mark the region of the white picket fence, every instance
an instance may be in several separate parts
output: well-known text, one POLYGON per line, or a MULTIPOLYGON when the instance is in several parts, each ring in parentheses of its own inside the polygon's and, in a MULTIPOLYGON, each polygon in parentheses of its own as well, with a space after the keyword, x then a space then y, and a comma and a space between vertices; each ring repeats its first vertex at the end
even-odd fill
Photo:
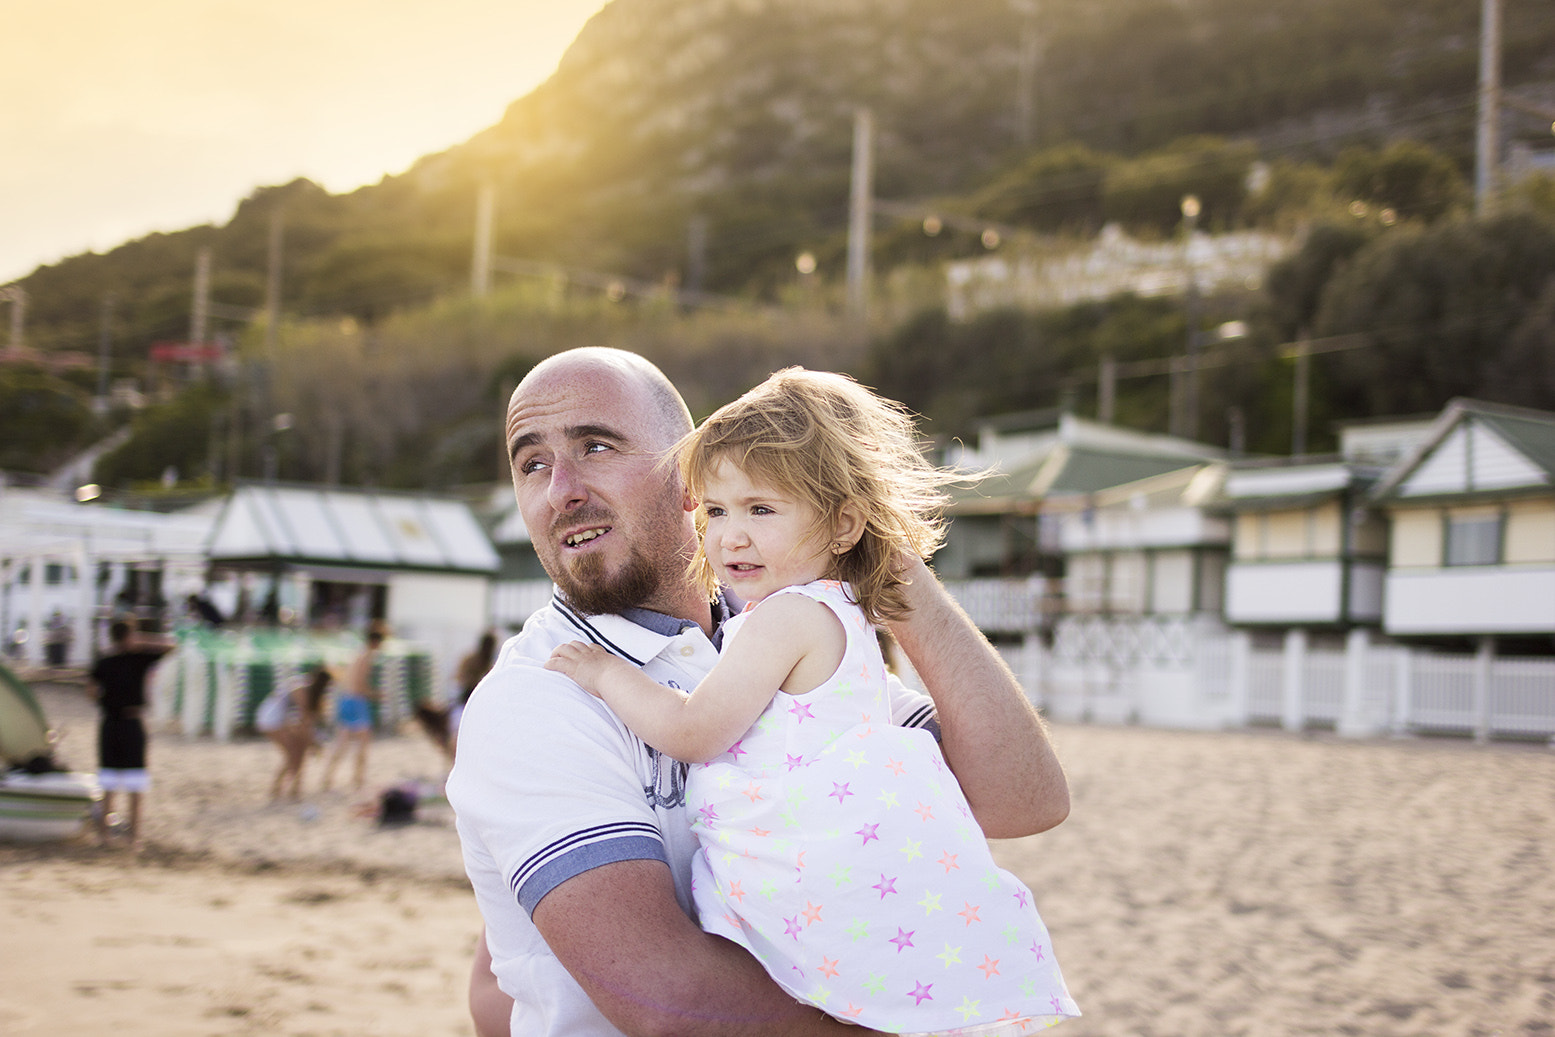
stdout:
POLYGON ((1311 647, 1302 631, 1289 632, 1280 648, 1254 648, 1251 636, 1204 619, 1114 619, 1070 617, 1060 620, 1051 649, 1032 642, 1020 651, 1023 680, 1033 700, 1056 718, 1210 729, 1270 724, 1293 730, 1328 728, 1350 736, 1444 734, 1472 736, 1477 739, 1555 739, 1555 658, 1498 657, 1484 650, 1474 655, 1452 655, 1374 641, 1366 631, 1352 631, 1342 649, 1311 647))

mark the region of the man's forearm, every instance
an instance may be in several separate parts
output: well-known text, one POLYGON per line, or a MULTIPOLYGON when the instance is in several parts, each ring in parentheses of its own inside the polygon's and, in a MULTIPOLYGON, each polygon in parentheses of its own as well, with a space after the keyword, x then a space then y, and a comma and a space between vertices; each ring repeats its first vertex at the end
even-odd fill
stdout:
POLYGON ((701 1037, 863 1037, 873 1031, 841 1023, 819 1010, 796 1001, 772 980, 758 961, 736 944, 703 932, 683 914, 675 900, 668 869, 658 861, 630 861, 602 866, 568 880, 542 899, 532 918, 552 951, 611 1023, 630 1037, 701 1037))
POLYGON ((942 733, 942 748, 985 834, 996 839, 1018 837, 1050 829, 1068 816, 1069 798, 1067 783, 1044 724, 1005 663, 929 569, 920 562, 907 570, 912 583, 906 591, 913 610, 908 619, 892 624, 891 631, 934 700, 942 733))

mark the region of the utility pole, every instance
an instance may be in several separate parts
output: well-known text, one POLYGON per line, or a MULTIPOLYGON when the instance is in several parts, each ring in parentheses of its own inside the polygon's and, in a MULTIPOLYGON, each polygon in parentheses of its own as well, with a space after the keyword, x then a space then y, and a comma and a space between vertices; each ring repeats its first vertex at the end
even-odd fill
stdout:
POLYGON ((861 107, 855 110, 847 262, 847 292, 849 313, 857 320, 867 319, 870 275, 870 240, 872 209, 873 139, 873 118, 869 108, 861 107))
POLYGON ((1017 114, 1017 144, 1023 149, 1028 149, 1035 143, 1036 107, 1036 74, 1041 52, 1040 40, 1037 29, 1037 18, 1039 6, 1036 0, 1032 0, 1020 8, 1024 15, 1020 35, 1017 62, 1016 108, 1017 114))
POLYGON ((1476 214, 1486 216, 1493 210, 1499 183, 1499 127, 1501 100, 1501 0, 1482 0, 1482 15, 1476 146, 1475 187, 1476 214))
POLYGON ((472 295, 478 299, 483 298, 489 293, 491 285, 491 264, 496 196, 495 185, 489 181, 483 181, 478 189, 471 280, 472 295))
POLYGON ((274 369, 281 304, 284 214, 278 203, 270 213, 265 304, 265 330, 264 341, 267 368, 274 369))
POLYGON ((1310 390, 1310 373, 1311 357, 1307 335, 1303 332, 1301 340, 1294 344, 1292 353, 1295 363, 1293 402, 1291 456, 1296 457, 1304 456, 1307 449, 1310 390))
MULTIPOLYGON (((196 349, 203 346, 207 339, 207 331, 211 267, 211 250, 208 246, 200 248, 197 254, 189 337, 190 345, 196 349)), ((191 357, 190 365, 192 374, 194 368, 202 362, 191 357)))
POLYGON ((94 408, 98 414, 106 413, 108 406, 108 392, 110 369, 112 319, 115 299, 113 293, 105 293, 101 301, 100 314, 97 388, 94 408))
POLYGON ((1104 424, 1111 424, 1114 419, 1116 391, 1117 367, 1116 361, 1110 354, 1102 358, 1100 362, 1098 385, 1098 404, 1097 415, 1098 421, 1104 424))
POLYGON ((9 348, 14 351, 24 348, 24 333, 27 298, 27 292, 19 283, 0 288, 0 299, 11 302, 9 348))
POLYGON ((705 286, 708 233, 708 219, 703 213, 696 213, 691 216, 687 232, 687 250, 688 258, 687 267, 686 290, 693 294, 701 293, 705 286))

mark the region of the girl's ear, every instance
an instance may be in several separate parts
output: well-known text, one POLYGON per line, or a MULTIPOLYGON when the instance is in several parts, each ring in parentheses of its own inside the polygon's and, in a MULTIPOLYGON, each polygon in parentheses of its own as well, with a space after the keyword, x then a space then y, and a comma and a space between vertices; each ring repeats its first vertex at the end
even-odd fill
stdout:
POLYGON ((839 513, 830 542, 830 549, 833 554, 838 555, 844 554, 855 546, 861 538, 865 529, 865 522, 862 514, 853 504, 844 504, 839 513))

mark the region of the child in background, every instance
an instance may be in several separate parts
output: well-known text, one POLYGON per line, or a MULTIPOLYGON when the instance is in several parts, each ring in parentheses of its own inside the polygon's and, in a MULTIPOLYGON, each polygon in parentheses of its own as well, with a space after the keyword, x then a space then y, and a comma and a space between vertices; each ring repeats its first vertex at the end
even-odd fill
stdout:
POLYGON ((702 545, 695 561, 711 592, 720 580, 748 606, 726 625, 718 666, 690 693, 658 684, 600 647, 575 642, 558 647, 547 664, 598 696, 644 741, 692 766, 686 788, 700 849, 693 861, 694 897, 702 928, 746 947, 790 994, 848 1022, 891 1033, 1018 1034, 1079 1013, 1064 984, 1029 889, 998 866, 933 736, 926 731, 892 726, 876 624, 905 614, 899 560, 932 555, 943 537, 943 486, 958 477, 930 467, 919 454, 908 415, 843 376, 789 369, 721 409, 679 445, 685 485, 699 500, 702 545))

